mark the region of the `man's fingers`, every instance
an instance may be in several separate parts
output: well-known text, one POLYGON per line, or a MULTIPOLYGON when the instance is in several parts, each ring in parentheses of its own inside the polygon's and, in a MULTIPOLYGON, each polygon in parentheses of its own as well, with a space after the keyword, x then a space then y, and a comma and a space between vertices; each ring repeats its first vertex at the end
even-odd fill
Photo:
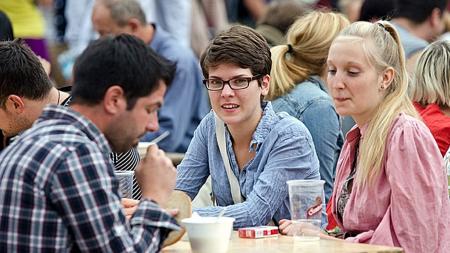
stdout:
POLYGON ((137 206, 134 207, 124 208, 124 212, 126 216, 132 216, 137 209, 137 206))
POLYGON ((147 153, 149 153, 157 151, 159 149, 157 145, 158 144, 150 144, 147 148, 147 153))
POLYGON ((125 208, 137 206, 139 202, 140 201, 128 198, 122 198, 121 201, 122 206, 125 208))
POLYGON ((167 211, 170 215, 174 217, 175 216, 179 213, 179 210, 177 209, 168 209, 167 211))

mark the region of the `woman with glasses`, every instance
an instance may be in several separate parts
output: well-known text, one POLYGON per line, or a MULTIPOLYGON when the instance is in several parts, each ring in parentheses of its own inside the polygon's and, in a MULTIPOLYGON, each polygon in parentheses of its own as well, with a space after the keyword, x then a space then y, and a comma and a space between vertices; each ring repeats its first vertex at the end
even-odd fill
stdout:
POLYGON ((290 217, 288 193, 286 181, 292 179, 319 179, 319 165, 311 135, 301 122, 285 113, 275 113, 270 102, 263 101, 269 90, 271 62, 270 50, 264 38, 252 29, 244 26, 235 26, 213 38, 201 59, 201 65, 205 78, 204 83, 209 95, 212 110, 202 121, 196 130, 184 159, 178 167, 176 189, 184 191, 193 199, 209 176, 211 176, 212 194, 217 205, 194 209, 202 216, 216 216, 224 211, 224 215, 235 218, 234 228, 263 225, 290 217), (220 136, 224 137, 224 141, 220 143, 220 136), (227 164, 231 173, 227 174, 227 164), (220 126, 224 127, 223 131, 218 130, 220 126), (221 154, 221 146, 224 150, 221 154))

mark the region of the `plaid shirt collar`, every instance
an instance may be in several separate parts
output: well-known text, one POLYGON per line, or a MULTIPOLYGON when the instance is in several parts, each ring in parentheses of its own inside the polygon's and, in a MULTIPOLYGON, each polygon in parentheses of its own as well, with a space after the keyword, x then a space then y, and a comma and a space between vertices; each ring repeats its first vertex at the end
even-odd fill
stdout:
POLYGON ((42 121, 53 120, 58 120, 69 121, 73 125, 77 127, 80 131, 84 132, 89 139, 96 143, 100 150, 105 153, 112 153, 111 148, 108 141, 104 135, 97 127, 95 124, 83 115, 77 112, 70 107, 66 107, 54 105, 49 105, 44 108, 43 112, 40 116, 35 123, 36 124, 42 121))

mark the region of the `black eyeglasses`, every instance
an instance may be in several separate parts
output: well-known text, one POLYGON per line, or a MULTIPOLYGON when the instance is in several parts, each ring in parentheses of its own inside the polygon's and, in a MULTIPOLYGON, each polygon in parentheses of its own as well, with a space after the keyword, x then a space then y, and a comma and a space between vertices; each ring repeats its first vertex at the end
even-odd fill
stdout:
POLYGON ((227 81, 219 79, 205 79, 204 78, 203 83, 208 90, 213 91, 219 91, 223 89, 225 85, 227 83, 232 90, 238 90, 248 88, 251 81, 259 79, 263 75, 256 75, 252 77, 239 77, 228 80, 227 81))

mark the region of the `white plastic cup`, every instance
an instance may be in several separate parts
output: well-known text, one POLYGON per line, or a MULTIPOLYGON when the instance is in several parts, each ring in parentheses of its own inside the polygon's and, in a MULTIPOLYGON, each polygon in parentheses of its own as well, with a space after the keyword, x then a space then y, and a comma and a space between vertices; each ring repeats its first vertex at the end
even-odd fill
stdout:
POLYGON ((287 182, 289 191, 290 209, 292 223, 289 234, 293 236, 296 240, 303 241, 316 241, 320 239, 319 235, 320 233, 321 221, 324 198, 324 180, 289 180, 287 182))
POLYGON ((115 174, 116 177, 119 181, 119 192, 121 193, 121 197, 126 198, 132 198, 133 186, 133 181, 134 171, 116 171, 115 174))
POLYGON ((235 219, 230 217, 190 217, 192 218, 183 219, 181 222, 186 228, 190 243, 191 247, 193 253, 211 253, 209 252, 223 253, 227 252, 229 244, 231 234, 233 227, 233 223, 235 219))

